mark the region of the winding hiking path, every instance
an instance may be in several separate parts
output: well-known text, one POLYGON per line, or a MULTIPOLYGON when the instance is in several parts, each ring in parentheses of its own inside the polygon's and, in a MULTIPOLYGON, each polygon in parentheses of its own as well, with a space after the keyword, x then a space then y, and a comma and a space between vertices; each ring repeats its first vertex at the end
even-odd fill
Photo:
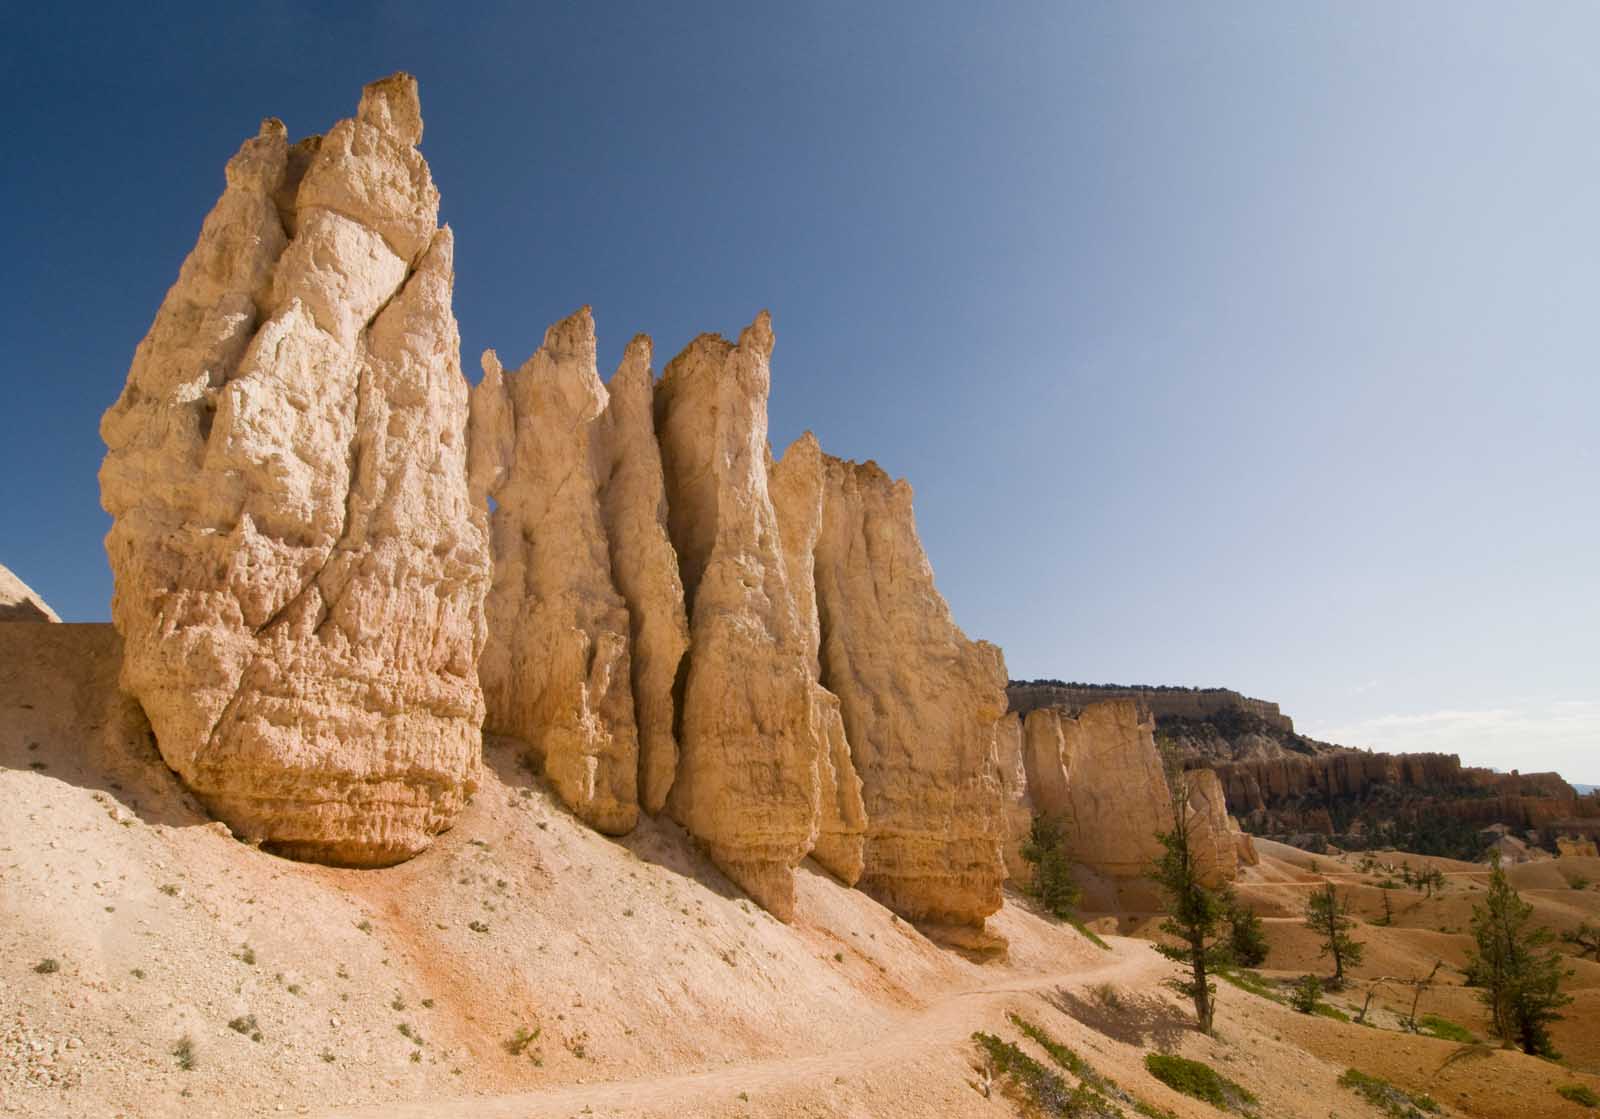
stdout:
POLYGON ((1081 990, 1100 983, 1115 982, 1132 986, 1151 984, 1173 966, 1154 952, 1145 941, 1111 937, 1116 956, 1102 966, 1074 971, 1013 978, 1007 983, 949 993, 924 1008, 891 1018, 880 1038, 869 1042, 797 1057, 760 1059, 699 1072, 586 1084, 570 1084, 514 1095, 390 1103, 325 1111, 317 1114, 346 1119, 535 1119, 572 1116, 589 1107, 612 1114, 633 1109, 656 1111, 682 1104, 681 1115, 695 1114, 693 1105, 710 1097, 762 1092, 785 1086, 794 1088, 826 1086, 839 1078, 902 1070, 911 1058, 963 1044, 974 1030, 984 1027, 1011 997, 1047 989, 1081 990))

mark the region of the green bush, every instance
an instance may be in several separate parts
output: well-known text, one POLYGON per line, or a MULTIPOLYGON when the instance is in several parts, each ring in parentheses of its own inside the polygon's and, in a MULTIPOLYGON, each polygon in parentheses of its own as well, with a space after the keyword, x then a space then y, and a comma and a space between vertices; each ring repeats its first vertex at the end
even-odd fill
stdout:
POLYGON ((1227 913, 1229 928, 1228 946, 1233 962, 1244 967, 1255 967, 1265 962, 1268 954, 1268 946, 1264 932, 1263 922, 1254 909, 1235 900, 1229 907, 1227 913))
POLYGON ((1290 1006, 1301 1013, 1310 1014, 1316 1011, 1322 991, 1321 981, 1317 976, 1310 974, 1304 976, 1295 984, 1290 996, 1290 1006))
POLYGON ((1352 1068, 1347 1070, 1339 1079, 1339 1084, 1353 1091, 1394 1119, 1424 1119, 1425 1114, 1437 1114, 1440 1110, 1439 1105, 1428 1095, 1412 1096, 1384 1079, 1362 1073, 1352 1068))
POLYGON ((1592 1109, 1600 1106, 1600 1096, 1588 1087, 1583 1085, 1574 1084, 1557 1087, 1557 1091, 1560 1096, 1583 1107, 1592 1109))
POLYGON ((1052 816, 1041 813, 1033 817, 1028 838, 1021 847, 1022 858, 1032 865, 1034 871, 1031 891, 1046 911, 1061 920, 1073 920, 1082 893, 1073 879, 1065 846, 1065 838, 1060 822, 1052 816))
POLYGON ((971 1037, 987 1055, 996 1076, 1005 1081, 1038 1114, 1066 1119, 1118 1119, 1122 1111, 1085 1082, 1073 1089, 1059 1076, 1025 1053, 1015 1044, 988 1033, 976 1032, 971 1037))
POLYGON ((1241 1085, 1221 1075, 1205 1063, 1170 1054, 1150 1053, 1145 1058, 1146 1068, 1154 1077, 1174 1090, 1206 1102, 1220 1109, 1243 1112, 1258 1101, 1256 1096, 1241 1085))
POLYGON ((1418 1032, 1442 1039, 1465 1044, 1475 1043, 1479 1039, 1467 1029, 1454 1022, 1434 1014, 1421 1016, 1417 1024, 1418 1032))

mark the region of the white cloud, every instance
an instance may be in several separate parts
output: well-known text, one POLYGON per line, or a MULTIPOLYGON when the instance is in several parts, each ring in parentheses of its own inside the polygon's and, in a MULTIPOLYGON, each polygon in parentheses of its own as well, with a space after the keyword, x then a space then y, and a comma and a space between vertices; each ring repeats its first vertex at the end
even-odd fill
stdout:
POLYGON ((1419 712, 1396 712, 1339 725, 1303 727, 1304 732, 1319 739, 1388 752, 1438 752, 1459 754, 1465 764, 1531 772, 1555 770, 1571 781, 1600 783, 1600 700, 1557 700, 1553 701, 1523 701, 1479 709, 1447 709, 1419 712))

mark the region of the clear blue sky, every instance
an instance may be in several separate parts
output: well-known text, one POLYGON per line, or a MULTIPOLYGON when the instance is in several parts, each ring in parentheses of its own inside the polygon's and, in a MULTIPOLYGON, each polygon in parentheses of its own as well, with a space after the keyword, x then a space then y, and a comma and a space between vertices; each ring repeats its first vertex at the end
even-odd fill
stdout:
POLYGON ((634 331, 650 332, 662 363, 700 330, 735 331, 770 306, 778 333, 771 421, 777 449, 809 426, 831 453, 875 459, 916 486, 919 523, 942 588, 967 632, 1003 645, 1013 676, 1231 686, 1281 701, 1305 729, 1364 746, 1457 749, 1468 761, 1600 779, 1600 66, 1600 7, 1585 3, 1266 3, 575 5, 11 5, 0 50, 5 136, 0 558, 73 621, 107 618, 110 587, 97 494, 98 420, 222 183, 222 163, 268 114, 303 136, 352 113, 363 82, 400 68, 421 78, 428 155, 458 242, 456 302, 471 377, 484 346, 520 361, 553 319, 592 303, 607 375, 634 331))

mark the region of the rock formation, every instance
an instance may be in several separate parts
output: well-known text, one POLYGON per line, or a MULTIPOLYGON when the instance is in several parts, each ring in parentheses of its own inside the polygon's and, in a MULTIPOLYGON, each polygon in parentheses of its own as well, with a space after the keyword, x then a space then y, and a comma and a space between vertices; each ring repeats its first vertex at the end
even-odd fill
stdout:
POLYGON ((1024 883, 1032 878, 1032 867, 1022 856, 1022 848, 1029 835, 1035 810, 1029 789, 1024 754, 1023 725, 1021 715, 1010 711, 997 722, 996 735, 998 770, 1002 793, 1003 855, 1007 878, 1024 883))
POLYGON ((650 339, 640 335, 631 341, 609 385, 602 506, 610 548, 612 575, 630 614, 632 679, 638 734, 640 804, 653 815, 663 810, 676 773, 678 754, 675 734, 673 689, 689 639, 683 592, 676 554, 668 536, 666 495, 660 451, 654 429, 650 339))
POLYGON ((714 335, 701 335, 668 365, 656 395, 656 422, 666 482, 671 540, 678 554, 691 636, 679 707, 679 760, 667 810, 703 844, 716 865, 774 915, 788 920, 794 909, 794 867, 816 844, 821 809, 820 754, 808 636, 800 621, 767 482, 767 414, 773 334, 765 311, 732 343, 714 335))
POLYGON ((812 691, 813 732, 824 746, 818 753, 819 783, 821 796, 819 832, 812 856, 848 886, 857 882, 863 869, 866 822, 860 781, 853 764, 839 700, 820 684, 820 629, 814 578, 814 552, 822 520, 824 472, 823 456, 814 436, 807 432, 769 470, 769 489, 777 516, 785 562, 807 648, 812 691))
POLYGON ((0 622, 39 622, 60 623, 61 619, 40 596, 5 567, 0 564, 0 622))
POLYGON ((1065 683, 1057 680, 1009 681, 1007 689, 1011 709, 1023 715, 1038 707, 1056 707, 1072 710, 1110 699, 1131 699, 1142 701, 1158 722, 1169 717, 1197 721, 1225 712, 1237 712, 1259 721, 1268 729, 1286 734, 1294 734, 1293 721, 1282 713, 1277 703, 1248 697, 1230 689, 1162 686, 1132 686, 1065 683))
POLYGON ((289 146, 282 123, 269 119, 228 164, 226 188, 134 357, 125 389, 103 420, 102 502, 115 521, 106 542, 115 578, 113 618, 126 643, 121 683, 145 708, 166 762, 235 834, 287 855, 346 865, 381 865, 407 858, 450 824, 474 786, 483 706, 474 667, 485 636, 481 603, 489 577, 484 525, 468 498, 464 437, 468 401, 452 307, 452 239, 437 223, 438 194, 417 145, 423 132, 414 78, 397 74, 365 88, 357 115, 322 136, 289 146))
POLYGON ((1187 772, 1191 844, 1196 854, 1196 864, 1203 883, 1214 887, 1237 878, 1239 862, 1239 847, 1230 823, 1222 787, 1216 774, 1210 769, 1195 769, 1187 772))
POLYGON ((484 355, 484 379, 472 392, 470 447, 474 501, 489 500, 494 574, 486 605, 490 636, 479 666, 487 710, 486 730, 524 741, 559 795, 582 819, 603 832, 622 835, 637 823, 639 757, 632 684, 630 612, 613 582, 601 490, 610 466, 603 416, 609 397, 597 374, 594 323, 588 307, 548 329, 542 345, 515 374, 505 375, 492 350, 484 355))
POLYGON ((1035 809, 1061 818, 1067 848, 1073 860, 1113 879, 1140 879, 1161 850, 1156 833, 1172 829, 1172 802, 1154 740, 1152 718, 1134 699, 1114 699, 1090 704, 1076 712, 1043 706, 1030 711, 1024 721, 1024 750, 1030 793, 1035 809))
POLYGON ((1005 711, 1005 672, 1000 650, 986 643, 969 641, 954 624, 916 534, 910 485, 892 480, 874 463, 859 464, 828 458, 822 527, 814 557, 822 637, 822 684, 840 698, 848 740, 863 789, 867 827, 861 887, 902 915, 935 928, 949 938, 978 946, 986 945, 982 922, 1001 905, 1003 821, 995 726, 1005 711))

